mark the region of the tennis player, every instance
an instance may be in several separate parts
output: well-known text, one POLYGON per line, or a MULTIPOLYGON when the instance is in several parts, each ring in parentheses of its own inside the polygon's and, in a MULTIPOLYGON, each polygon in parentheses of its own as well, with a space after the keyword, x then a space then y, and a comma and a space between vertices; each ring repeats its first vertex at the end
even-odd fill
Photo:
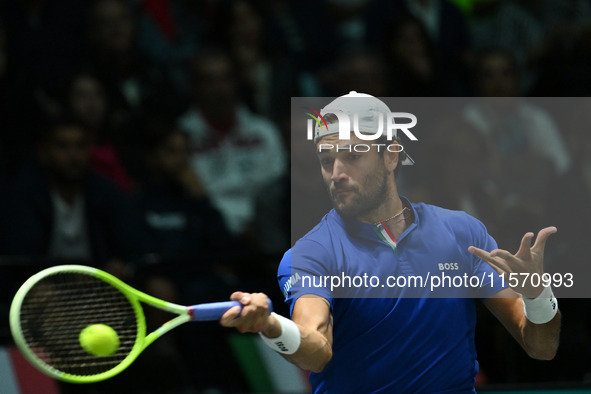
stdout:
POLYGON ((364 154, 347 147, 368 143, 352 132, 350 140, 339 140, 338 123, 329 113, 339 110, 353 118, 354 113, 359 114, 359 131, 375 134, 379 126, 378 113, 389 113, 390 109, 378 98, 353 92, 335 100, 321 111, 329 125, 315 128, 315 142, 322 172, 334 207, 314 229, 296 243, 284 256, 278 270, 279 283, 291 310, 291 319, 268 313, 267 295, 234 292, 230 299, 242 302, 243 309, 236 307, 227 312, 220 321, 223 326, 235 327, 241 332, 259 332, 266 344, 303 369, 312 371, 310 378, 314 393, 426 392, 431 393, 472 393, 478 368, 474 340, 476 318, 475 297, 482 301, 530 356, 536 359, 549 360, 555 356, 559 343, 560 313, 551 288, 524 280, 512 288, 501 281, 501 274, 508 278, 510 273, 542 275, 544 247, 549 236, 558 230, 553 227, 541 229, 532 247, 533 233, 524 234, 518 253, 513 254, 499 248, 482 223, 467 214, 422 203, 412 203, 397 193, 396 176, 405 154, 394 149, 380 149, 376 146, 364 154), (388 275, 403 277, 417 275, 423 277, 448 275, 484 278, 476 287, 451 287, 437 297, 426 293, 433 289, 396 289, 395 296, 374 298, 371 289, 353 288, 342 298, 326 278, 360 275, 364 273, 382 280, 388 275))

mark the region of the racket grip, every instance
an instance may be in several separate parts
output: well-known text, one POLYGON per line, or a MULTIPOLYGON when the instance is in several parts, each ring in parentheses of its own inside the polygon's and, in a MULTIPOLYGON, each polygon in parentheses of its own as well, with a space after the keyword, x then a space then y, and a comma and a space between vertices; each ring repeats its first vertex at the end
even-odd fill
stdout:
MULTIPOLYGON (((241 303, 237 301, 228 301, 226 302, 221 302, 200 304, 188 307, 192 316, 191 320, 196 321, 212 321, 219 320, 223 314, 233 307, 238 306, 242 307, 241 303)), ((269 298, 269 313, 273 312, 272 311, 272 303, 269 298)))

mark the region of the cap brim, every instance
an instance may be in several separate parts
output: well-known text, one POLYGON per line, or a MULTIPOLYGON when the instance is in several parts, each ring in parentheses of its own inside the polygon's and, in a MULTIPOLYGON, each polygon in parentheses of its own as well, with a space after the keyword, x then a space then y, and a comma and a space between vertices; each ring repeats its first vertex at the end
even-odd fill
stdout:
POLYGON ((407 152, 405 160, 403 160, 401 164, 404 165, 414 165, 415 161, 412 158, 407 152))

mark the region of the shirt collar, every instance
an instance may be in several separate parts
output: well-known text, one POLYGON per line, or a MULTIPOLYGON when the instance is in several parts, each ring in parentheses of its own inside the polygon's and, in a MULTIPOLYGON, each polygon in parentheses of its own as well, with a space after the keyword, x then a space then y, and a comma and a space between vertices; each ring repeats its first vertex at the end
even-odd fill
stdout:
MULTIPOLYGON (((376 225, 362 222, 355 219, 347 218, 340 215, 333 209, 331 213, 339 225, 344 228, 346 232, 354 237, 368 240, 382 242, 375 232, 376 225)), ((400 198, 403 202, 404 205, 410 207, 412 210, 414 219, 410 226, 405 230, 398 240, 398 244, 416 227, 419 225, 420 219, 417 211, 412 203, 404 196, 400 196, 400 198)))

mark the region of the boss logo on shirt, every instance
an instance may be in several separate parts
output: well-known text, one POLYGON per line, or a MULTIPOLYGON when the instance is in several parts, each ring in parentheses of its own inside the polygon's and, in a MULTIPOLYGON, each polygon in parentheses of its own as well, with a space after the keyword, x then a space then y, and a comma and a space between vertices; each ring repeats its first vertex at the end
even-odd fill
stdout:
POLYGON ((459 270, 459 264, 456 262, 453 262, 449 263, 438 263, 438 267, 440 271, 450 271, 459 270))

